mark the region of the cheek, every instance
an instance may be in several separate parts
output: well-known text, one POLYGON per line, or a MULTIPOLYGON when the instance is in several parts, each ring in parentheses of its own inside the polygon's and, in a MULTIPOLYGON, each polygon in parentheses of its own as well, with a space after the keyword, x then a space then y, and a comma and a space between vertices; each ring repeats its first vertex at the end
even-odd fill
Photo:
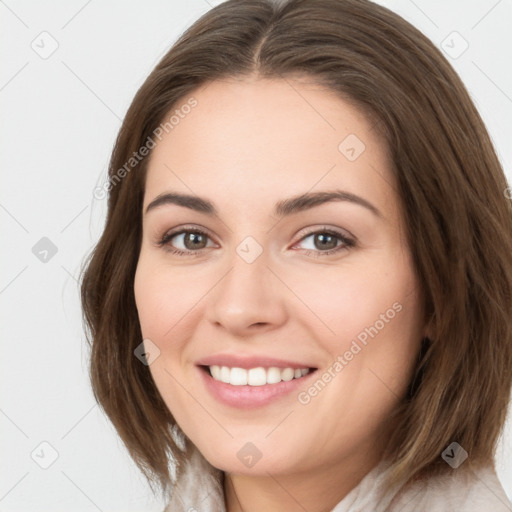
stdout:
POLYGON ((292 289, 300 299, 306 309, 305 314, 297 317, 309 323, 312 329, 314 322, 316 333, 325 339, 340 340, 347 340, 358 335, 364 328, 378 320, 381 313, 385 313, 401 295, 401 283, 396 281, 401 277, 397 276, 390 279, 376 273, 369 273, 367 265, 347 266, 340 268, 331 266, 320 269, 314 272, 302 273, 290 280, 292 289))
POLYGON ((333 360, 346 354, 350 369, 347 373, 360 374, 366 374, 369 368, 379 370, 392 388, 401 389, 410 374, 421 337, 421 306, 413 272, 408 262, 395 256, 386 260, 367 262, 342 268, 326 267, 315 274, 303 274, 294 280, 293 289, 307 307, 303 314, 294 315, 314 336, 333 360))
POLYGON ((141 257, 136 272, 134 282, 134 294, 143 336, 162 341, 173 327, 186 315, 192 310, 194 305, 204 293, 201 289, 201 280, 195 278, 193 287, 185 272, 179 269, 171 269, 148 258, 141 257))
POLYGON ((139 263, 135 276, 134 285, 134 290, 135 300, 142 332, 144 338, 151 338, 158 334, 162 316, 162 305, 166 302, 162 302, 163 288, 157 278, 155 273, 148 272, 145 266, 139 263))

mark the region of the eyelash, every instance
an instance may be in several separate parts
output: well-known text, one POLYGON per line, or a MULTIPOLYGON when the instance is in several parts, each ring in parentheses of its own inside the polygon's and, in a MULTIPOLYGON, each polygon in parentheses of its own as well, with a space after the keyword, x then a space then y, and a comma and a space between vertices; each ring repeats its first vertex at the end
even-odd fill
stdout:
MULTIPOLYGON (((305 249, 305 254, 308 256, 319 257, 327 256, 355 247, 356 241, 333 229, 324 228, 324 229, 313 231, 305 234, 299 241, 300 242, 312 235, 321 234, 325 234, 337 237, 343 243, 340 246, 324 251, 305 249)), ((210 238, 207 232, 197 228, 189 228, 185 227, 178 231, 166 233, 161 239, 157 241, 157 245, 173 254, 180 256, 199 256, 207 249, 205 248, 194 251, 177 249, 171 246, 169 243, 175 236, 187 233, 191 233, 203 235, 210 238)))

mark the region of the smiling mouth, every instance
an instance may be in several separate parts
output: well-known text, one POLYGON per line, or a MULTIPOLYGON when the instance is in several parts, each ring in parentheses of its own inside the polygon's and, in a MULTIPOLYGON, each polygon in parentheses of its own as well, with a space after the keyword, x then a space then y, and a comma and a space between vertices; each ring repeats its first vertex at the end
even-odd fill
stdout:
POLYGON ((316 371, 318 368, 303 368, 297 369, 291 368, 265 367, 259 367, 248 369, 214 365, 209 366, 201 365, 200 368, 212 378, 216 381, 235 386, 260 386, 277 384, 283 382, 300 379, 316 371))

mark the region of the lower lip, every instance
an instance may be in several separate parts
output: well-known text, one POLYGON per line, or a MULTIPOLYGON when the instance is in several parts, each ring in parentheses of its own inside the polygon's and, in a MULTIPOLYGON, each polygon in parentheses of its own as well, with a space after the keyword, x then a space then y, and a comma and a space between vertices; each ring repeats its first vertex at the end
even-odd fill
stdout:
POLYGON ((214 398, 226 405, 240 409, 249 409, 262 407, 282 397, 302 388, 310 376, 317 371, 311 371, 306 375, 302 377, 288 381, 284 381, 274 384, 266 384, 262 386, 254 386, 244 385, 236 386, 215 380, 209 373, 199 366, 198 369, 207 388, 214 398))

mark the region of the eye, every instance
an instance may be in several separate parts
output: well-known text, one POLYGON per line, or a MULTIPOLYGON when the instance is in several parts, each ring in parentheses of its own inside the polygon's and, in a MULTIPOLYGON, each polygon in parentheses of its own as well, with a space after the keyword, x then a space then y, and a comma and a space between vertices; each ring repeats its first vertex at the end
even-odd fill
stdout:
POLYGON ((330 229, 324 228, 321 230, 312 232, 301 238, 301 243, 310 239, 305 250, 306 255, 316 257, 330 255, 351 248, 355 246, 355 240, 338 231, 330 229))
MULTIPOLYGON (((183 228, 165 233, 157 242, 158 246, 163 248, 173 254, 185 256, 191 255, 196 256, 201 255, 204 249, 211 247, 215 247, 215 243, 208 244, 211 239, 207 232, 196 227, 192 228, 182 227, 183 228)), ((306 255, 317 257, 330 255, 356 246, 356 241, 343 233, 332 229, 324 228, 323 229, 311 232, 302 238, 294 247, 307 240, 311 239, 303 249, 306 255)))
POLYGON ((215 246, 215 244, 208 245, 208 241, 210 238, 207 232, 197 228, 188 228, 184 227, 177 231, 172 231, 165 234, 157 243, 158 246, 163 247, 168 251, 174 254, 181 255, 197 255, 202 254, 203 250, 208 247, 215 246), (176 247, 176 245, 180 246, 182 247, 176 247))

